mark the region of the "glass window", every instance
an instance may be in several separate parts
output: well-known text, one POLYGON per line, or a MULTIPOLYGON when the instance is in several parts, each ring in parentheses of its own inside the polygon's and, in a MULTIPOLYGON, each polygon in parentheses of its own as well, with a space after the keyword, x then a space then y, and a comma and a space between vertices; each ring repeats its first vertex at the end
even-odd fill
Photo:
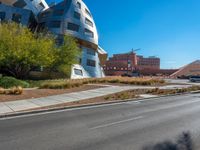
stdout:
POLYGON ((41 2, 38 4, 43 8, 45 8, 44 4, 41 2))
POLYGON ((48 17, 50 15, 50 11, 44 11, 46 12, 42 12, 40 16, 43 18, 48 17))
POLYGON ((89 10, 85 9, 86 14, 90 16, 91 17, 92 17, 91 12, 90 14, 89 10))
POLYGON ((88 29, 85 29, 85 35, 92 38, 94 37, 94 33, 88 29))
POLYGON ((50 23, 50 27, 55 28, 60 28, 61 24, 61 21, 51 21, 50 23))
POLYGON ((92 28, 93 26, 92 20, 91 22, 88 18, 87 18, 85 18, 85 23, 91 26, 92 28))
POLYGON ((96 67, 96 61, 89 59, 87 59, 87 66, 96 67))
POLYGON ((68 28, 67 26, 68 30, 70 30, 78 32, 79 30, 79 25, 72 23, 68 23, 68 28))
POLYGON ((80 13, 79 13, 75 11, 74 12, 74 18, 78 19, 79 21, 80 19, 80 15, 81 17, 80 13))
POLYGON ((15 7, 17 7, 22 8, 26 6, 26 4, 24 0, 20 0, 16 1, 13 5, 15 7))
POLYGON ((14 13, 12 17, 12 20, 15 22, 20 23, 21 22, 21 18, 22 16, 20 14, 14 13))
POLYGON ((64 14, 64 10, 62 9, 58 9, 60 10, 54 10, 53 15, 56 16, 60 16, 64 14))
POLYGON ((87 54, 95 56, 96 54, 95 50, 91 49, 87 49, 87 54))
POLYGON ((80 10, 81 8, 81 3, 79 2, 77 2, 77 6, 80 10))
POLYGON ((74 73, 77 75, 83 76, 83 74, 82 70, 78 69, 74 69, 74 73))
POLYGON ((0 12, 0 21, 6 20, 5 19, 6 13, 4 12, 0 12))

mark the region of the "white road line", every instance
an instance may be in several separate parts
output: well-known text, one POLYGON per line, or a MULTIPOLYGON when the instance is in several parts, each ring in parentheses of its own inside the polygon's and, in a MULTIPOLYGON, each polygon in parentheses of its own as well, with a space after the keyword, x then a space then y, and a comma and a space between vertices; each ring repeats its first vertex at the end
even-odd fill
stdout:
POLYGON ((119 121, 106 124, 97 126, 91 128, 89 128, 93 130, 96 129, 107 127, 119 124, 132 121, 135 120, 142 119, 143 117, 144 116, 140 116, 138 117, 132 118, 124 120, 119 121))

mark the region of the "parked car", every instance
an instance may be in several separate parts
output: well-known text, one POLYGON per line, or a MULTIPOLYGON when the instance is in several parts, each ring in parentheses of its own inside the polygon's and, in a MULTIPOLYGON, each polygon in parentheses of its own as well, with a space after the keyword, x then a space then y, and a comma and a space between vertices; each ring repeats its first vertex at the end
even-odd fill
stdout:
POLYGON ((200 76, 191 76, 190 79, 191 82, 200 82, 200 76))
POLYGON ((125 74, 120 75, 123 77, 132 77, 132 75, 130 74, 125 73, 125 74))

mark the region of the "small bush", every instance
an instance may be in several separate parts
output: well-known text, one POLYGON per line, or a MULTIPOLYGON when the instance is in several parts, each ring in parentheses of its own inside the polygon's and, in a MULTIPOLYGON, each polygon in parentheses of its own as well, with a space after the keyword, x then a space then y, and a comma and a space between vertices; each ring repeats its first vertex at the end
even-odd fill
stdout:
POLYGON ((105 100, 110 100, 112 98, 109 96, 104 97, 105 100))
POLYGON ((23 91, 22 87, 14 87, 12 88, 4 91, 6 91, 6 94, 16 95, 20 95, 24 92, 23 91))
POLYGON ((25 88, 29 87, 29 83, 26 82, 21 80, 16 79, 12 77, 1 77, 0 80, 0 87, 5 88, 9 88, 21 86, 21 87, 25 88))
POLYGON ((17 87, 13 87, 9 89, 6 89, 0 88, 0 94, 11 95, 21 95, 23 92, 23 88, 19 86, 17 87))
POLYGON ((5 89, 4 88, 0 88, 0 94, 5 94, 5 89))

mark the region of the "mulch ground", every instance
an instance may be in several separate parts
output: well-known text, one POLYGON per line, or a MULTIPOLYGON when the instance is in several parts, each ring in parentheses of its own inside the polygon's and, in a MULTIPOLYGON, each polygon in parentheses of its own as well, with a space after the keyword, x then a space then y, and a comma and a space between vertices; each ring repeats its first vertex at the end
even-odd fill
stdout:
POLYGON ((68 89, 38 89, 28 90, 24 90, 22 94, 20 95, 0 95, 0 102, 12 101, 19 100, 28 99, 44 97, 49 96, 63 94, 67 93, 83 91, 97 88, 101 88, 103 86, 93 85, 85 85, 80 87, 68 89))

